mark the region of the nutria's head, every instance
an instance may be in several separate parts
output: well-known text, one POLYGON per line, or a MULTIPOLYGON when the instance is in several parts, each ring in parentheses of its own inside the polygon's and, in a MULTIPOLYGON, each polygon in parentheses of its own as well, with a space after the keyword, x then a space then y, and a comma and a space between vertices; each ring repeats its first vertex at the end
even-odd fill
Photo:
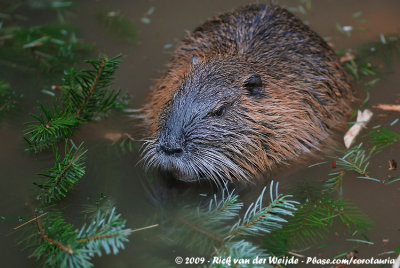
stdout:
POLYGON ((266 156, 263 146, 267 145, 263 140, 268 137, 268 132, 265 128, 257 110, 258 103, 262 102, 268 92, 264 88, 261 75, 252 69, 247 63, 219 58, 199 63, 195 57, 189 69, 184 76, 183 80, 172 93, 169 101, 164 104, 155 122, 155 132, 152 139, 148 140, 145 152, 148 165, 154 165, 173 172, 180 179, 189 181, 204 178, 208 178, 213 180, 238 178, 245 179, 266 169, 266 156))

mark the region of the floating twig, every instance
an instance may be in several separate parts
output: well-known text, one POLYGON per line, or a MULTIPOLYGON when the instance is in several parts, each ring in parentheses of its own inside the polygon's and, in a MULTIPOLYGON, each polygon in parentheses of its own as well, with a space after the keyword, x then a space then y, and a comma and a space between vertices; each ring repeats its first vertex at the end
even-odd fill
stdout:
POLYGON ((18 226, 14 227, 14 230, 16 230, 30 223, 35 221, 44 216, 48 213, 47 212, 45 213, 44 213, 36 217, 31 219, 24 223, 18 226))
POLYGON ((388 104, 377 104, 379 105, 375 105, 371 107, 375 108, 388 111, 395 111, 400 112, 400 105, 388 104))

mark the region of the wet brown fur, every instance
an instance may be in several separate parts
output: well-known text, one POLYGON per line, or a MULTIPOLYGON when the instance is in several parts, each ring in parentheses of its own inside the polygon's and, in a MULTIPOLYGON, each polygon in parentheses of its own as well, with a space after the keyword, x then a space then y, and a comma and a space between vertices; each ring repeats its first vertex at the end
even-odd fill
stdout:
MULTIPOLYGON (((336 55, 323 39, 285 9, 275 6, 250 5, 222 14, 210 19, 190 33, 186 35, 173 54, 164 74, 158 79, 149 101, 143 108, 145 122, 149 130, 150 137, 156 140, 168 117, 175 97, 185 79, 193 74, 191 64, 192 56, 197 56, 201 65, 211 61, 221 62, 228 67, 236 62, 248 64, 249 70, 243 67, 243 73, 255 72, 261 75, 264 93, 261 98, 244 94, 230 107, 231 111, 226 116, 224 123, 234 123, 238 118, 247 130, 247 143, 242 148, 240 142, 229 136, 226 154, 243 170, 242 174, 222 167, 218 174, 223 173, 226 178, 250 179, 280 163, 296 157, 315 148, 330 135, 333 128, 339 123, 343 123, 350 110, 349 102, 354 98, 346 73, 342 68, 336 55)), ((233 75, 224 70, 222 76, 233 75)), ((232 67, 232 74, 237 71, 232 67)), ((244 78, 238 74, 239 80, 244 78)))

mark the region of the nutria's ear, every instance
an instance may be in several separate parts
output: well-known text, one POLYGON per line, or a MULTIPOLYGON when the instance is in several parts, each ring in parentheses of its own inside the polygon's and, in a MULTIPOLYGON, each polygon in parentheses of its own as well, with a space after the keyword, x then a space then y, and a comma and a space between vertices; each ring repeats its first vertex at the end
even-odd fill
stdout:
POLYGON ((261 96, 263 92, 263 86, 262 82, 261 77, 258 73, 254 73, 247 77, 243 85, 244 89, 245 89, 251 94, 249 95, 257 96, 261 96))
POLYGON ((199 63, 199 61, 197 55, 194 55, 191 60, 191 66, 192 66, 199 63))

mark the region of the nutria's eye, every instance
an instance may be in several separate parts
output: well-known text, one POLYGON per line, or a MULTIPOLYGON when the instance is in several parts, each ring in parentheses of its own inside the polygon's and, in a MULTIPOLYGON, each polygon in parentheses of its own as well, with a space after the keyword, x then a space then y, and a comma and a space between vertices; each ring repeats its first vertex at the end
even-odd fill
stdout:
POLYGON ((224 106, 219 107, 218 109, 213 112, 213 115, 217 117, 221 117, 225 114, 226 110, 226 106, 222 105, 224 106))

